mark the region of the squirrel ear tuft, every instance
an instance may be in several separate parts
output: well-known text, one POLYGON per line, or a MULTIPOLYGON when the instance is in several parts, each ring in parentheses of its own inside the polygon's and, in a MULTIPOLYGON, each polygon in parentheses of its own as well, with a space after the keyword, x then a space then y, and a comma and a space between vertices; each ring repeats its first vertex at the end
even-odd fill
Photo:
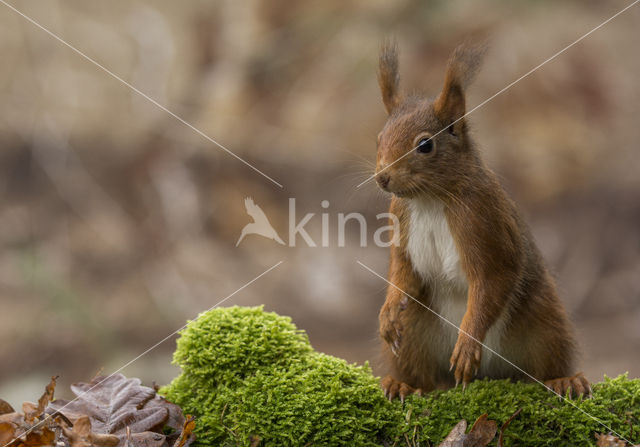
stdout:
POLYGON ((391 114, 394 109, 398 106, 401 100, 399 89, 398 55, 397 44, 391 40, 386 40, 382 45, 379 60, 378 80, 384 104, 388 114, 391 114))
MULTIPOLYGON (((443 90, 436 99, 434 103, 434 108, 436 115, 442 121, 444 125, 449 125, 463 116, 466 110, 465 103, 465 90, 475 77, 480 68, 483 56, 486 50, 486 44, 473 44, 466 42, 456 48, 448 61, 443 90)), ((463 120, 459 120, 454 126, 454 131, 460 130, 463 126, 463 120)))

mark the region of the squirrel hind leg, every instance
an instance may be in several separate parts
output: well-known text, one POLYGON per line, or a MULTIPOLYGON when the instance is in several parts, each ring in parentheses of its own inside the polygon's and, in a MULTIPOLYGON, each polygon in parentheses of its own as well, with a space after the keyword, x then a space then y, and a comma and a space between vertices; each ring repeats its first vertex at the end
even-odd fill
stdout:
POLYGON ((397 397, 399 397, 402 402, 404 402, 405 398, 410 395, 415 394, 422 397, 423 391, 419 388, 415 388, 403 382, 397 380, 390 375, 388 375, 381 380, 381 387, 385 397, 391 401, 397 397))
POLYGON ((580 396, 589 397, 592 393, 591 387, 589 381, 584 376, 582 372, 580 372, 570 377, 565 377, 548 380, 544 382, 545 386, 546 386, 555 393, 563 397, 569 392, 570 396, 573 398, 580 396))

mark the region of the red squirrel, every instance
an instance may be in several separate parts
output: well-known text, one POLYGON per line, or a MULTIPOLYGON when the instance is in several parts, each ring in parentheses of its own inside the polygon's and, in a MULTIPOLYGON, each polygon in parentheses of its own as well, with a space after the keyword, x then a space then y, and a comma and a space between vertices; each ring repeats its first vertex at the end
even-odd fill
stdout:
POLYGON ((571 376, 577 351, 573 328, 559 299, 555 285, 529 229, 494 174, 485 164, 469 132, 465 112, 465 90, 477 72, 484 52, 481 46, 464 44, 456 48, 448 61, 443 89, 435 99, 403 95, 399 88, 398 60, 396 44, 384 44, 380 55, 378 79, 388 118, 378 137, 375 179, 381 189, 392 194, 390 212, 399 217, 399 246, 391 246, 388 290, 379 317, 384 356, 393 373, 380 381, 387 398, 404 398, 411 393, 468 384, 474 377, 542 381, 556 393, 590 394, 590 384, 581 373, 571 376), (461 332, 430 311, 427 307, 457 326, 461 332), (509 362, 482 347, 477 341, 485 344, 509 362))

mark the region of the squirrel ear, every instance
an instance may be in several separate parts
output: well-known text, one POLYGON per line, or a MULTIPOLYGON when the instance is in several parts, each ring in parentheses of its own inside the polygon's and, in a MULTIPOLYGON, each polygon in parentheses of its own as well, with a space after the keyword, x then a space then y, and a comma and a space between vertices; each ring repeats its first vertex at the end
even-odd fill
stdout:
MULTIPOLYGON (((467 87, 472 81, 479 70, 486 47, 484 44, 478 45, 472 45, 468 43, 464 43, 457 47, 448 61, 443 90, 436 99, 434 103, 434 108, 436 116, 441 120, 444 125, 448 126, 463 116, 466 110, 465 103, 465 91, 467 87)), ((454 126, 453 131, 460 131, 463 127, 463 120, 459 120, 454 126)))
POLYGON ((388 114, 391 114, 393 110, 398 106, 401 100, 399 89, 398 56, 397 46, 395 42, 388 40, 383 43, 380 54, 379 61, 378 80, 384 104, 388 114))

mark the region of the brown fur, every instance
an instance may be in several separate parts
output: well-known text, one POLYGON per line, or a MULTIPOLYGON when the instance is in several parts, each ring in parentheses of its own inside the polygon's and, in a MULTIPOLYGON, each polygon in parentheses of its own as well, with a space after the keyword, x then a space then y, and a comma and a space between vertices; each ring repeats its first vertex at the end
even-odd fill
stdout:
MULTIPOLYGON (((377 180, 383 189, 393 193, 390 212, 396 214, 400 221, 400 246, 391 248, 389 281, 428 307, 432 301, 433 283, 425 280, 416 272, 407 251, 409 212, 407 200, 422 195, 443 203, 446 219, 460 259, 460 266, 468 282, 466 310, 460 328, 481 342, 498 317, 506 319, 505 330, 495 351, 541 381, 569 375, 573 371, 576 347, 572 328, 538 249, 526 224, 490 169, 486 167, 467 130, 465 114, 465 90, 478 69, 483 49, 465 44, 457 48, 448 63, 443 90, 434 101, 417 97, 403 98, 399 91, 397 54, 394 45, 386 44, 380 56, 379 82, 389 118, 378 137, 377 180), (419 153, 413 149, 420 140, 434 136, 435 149, 430 153, 419 153)), ((482 357, 482 347, 460 331, 453 352, 442 353, 443 349, 452 349, 439 343, 442 324, 438 317, 394 287, 389 285, 386 300, 380 312, 380 332, 384 342, 383 351, 393 374, 382 383, 388 396, 403 395, 418 387, 424 391, 451 386, 458 382, 469 383, 482 357), (454 372, 437 360, 444 354, 450 359, 454 372)), ((528 380, 527 376, 499 358, 492 358, 486 377, 528 380)), ((566 382, 570 387, 586 392, 586 381, 581 377, 566 382)))
POLYGON ((401 100, 399 93, 399 77, 397 53, 397 49, 395 43, 388 41, 383 44, 381 51, 378 76, 378 80, 382 95, 384 105, 388 113, 397 107, 401 100))

